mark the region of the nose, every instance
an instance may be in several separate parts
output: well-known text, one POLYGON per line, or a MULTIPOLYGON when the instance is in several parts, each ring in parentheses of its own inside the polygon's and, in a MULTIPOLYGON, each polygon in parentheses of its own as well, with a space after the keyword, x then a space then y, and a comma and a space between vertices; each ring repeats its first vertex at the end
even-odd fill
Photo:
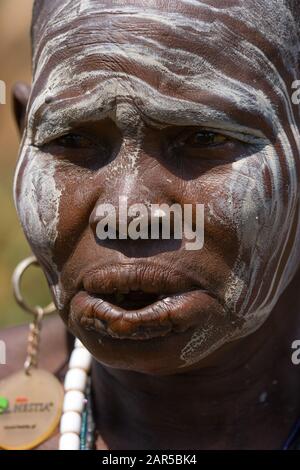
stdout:
POLYGON ((98 245, 105 246, 123 253, 128 257, 138 257, 149 256, 168 251, 172 251, 177 249, 181 246, 182 238, 182 216, 180 204, 171 201, 166 192, 163 200, 163 193, 157 194, 152 190, 153 200, 149 200, 149 197, 143 196, 143 191, 138 191, 138 183, 131 189, 130 193, 119 195, 117 189, 113 196, 108 199, 108 195, 102 194, 95 205, 90 216, 90 226, 93 232, 94 239, 98 245))
POLYGON ((179 247, 181 243, 179 239, 174 240, 174 221, 177 220, 179 228, 181 208, 176 195, 176 188, 166 173, 168 170, 162 166, 161 152, 157 137, 144 130, 142 141, 139 135, 132 134, 122 145, 114 162, 106 168, 107 176, 104 185, 99 190, 99 196, 90 215, 90 226, 97 244, 108 244, 122 251, 130 248, 136 253, 144 247, 156 246, 156 250, 168 251, 179 247), (151 154, 147 150, 149 141, 151 141, 151 154), (155 241, 160 240, 159 247, 155 241))
POLYGON ((117 203, 103 202, 102 198, 98 201, 90 216, 90 222, 94 235, 99 241, 108 240, 150 240, 168 239, 173 237, 178 238, 182 221, 181 209, 179 204, 175 204, 169 205, 165 203, 133 202, 130 205, 130 199, 123 195, 118 197, 117 203))

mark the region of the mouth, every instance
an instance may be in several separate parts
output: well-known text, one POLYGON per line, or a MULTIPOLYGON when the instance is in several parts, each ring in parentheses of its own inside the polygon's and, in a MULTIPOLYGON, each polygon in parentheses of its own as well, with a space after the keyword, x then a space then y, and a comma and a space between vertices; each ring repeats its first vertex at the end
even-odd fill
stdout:
POLYGON ((131 291, 127 293, 122 293, 117 291, 112 294, 102 294, 101 299, 121 309, 130 311, 133 310, 139 310, 156 303, 161 300, 167 297, 167 295, 161 295, 153 293, 149 293, 141 291, 131 291))
POLYGON ((70 312, 70 324, 75 323, 82 328, 96 333, 102 337, 118 339, 147 340, 182 333, 195 326, 199 320, 199 310, 206 311, 214 300, 207 290, 196 284, 192 280, 180 273, 171 273, 170 269, 161 269, 148 265, 146 266, 112 266, 106 269, 101 269, 85 274, 82 279, 78 293, 72 298, 70 312))

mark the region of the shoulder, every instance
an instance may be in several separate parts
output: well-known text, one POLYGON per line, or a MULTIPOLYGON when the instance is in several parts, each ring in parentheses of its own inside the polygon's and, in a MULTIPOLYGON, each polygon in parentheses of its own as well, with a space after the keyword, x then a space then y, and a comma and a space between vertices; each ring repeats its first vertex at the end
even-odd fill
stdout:
MULTIPOLYGON (((58 315, 53 315, 43 321, 40 340, 39 367, 55 373, 64 366, 68 358, 67 335, 66 329, 62 321, 58 315)), ((27 340, 29 329, 27 324, 21 326, 7 328, 0 330, 0 339, 4 342, 6 353, 6 364, 0 366, 0 380, 22 368, 26 358, 27 340)))

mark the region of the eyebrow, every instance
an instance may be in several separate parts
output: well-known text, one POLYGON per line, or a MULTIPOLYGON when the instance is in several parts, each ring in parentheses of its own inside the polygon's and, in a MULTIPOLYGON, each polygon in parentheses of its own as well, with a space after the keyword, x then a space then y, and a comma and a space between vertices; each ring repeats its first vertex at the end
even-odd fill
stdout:
MULTIPOLYGON (((278 105, 288 103, 286 90, 279 90, 282 96, 275 89, 279 74, 269 59, 269 55, 256 44, 252 35, 240 40, 232 56, 230 47, 216 48, 215 54, 207 59, 205 52, 213 44, 227 44, 230 38, 235 45, 236 31, 225 20, 223 9, 214 8, 219 20, 213 23, 203 15, 193 14, 191 18, 179 12, 175 15, 168 11, 158 16, 155 10, 134 7, 122 8, 122 18, 151 18, 162 24, 162 35, 158 37, 150 27, 148 34, 141 32, 136 42, 125 35, 120 42, 113 42, 107 28, 91 31, 89 23, 86 30, 84 20, 82 25, 76 21, 66 22, 67 29, 61 27, 43 40, 39 50, 36 74, 37 81, 47 79, 41 94, 33 102, 29 111, 29 125, 34 139, 38 142, 58 136, 80 124, 112 117, 119 128, 128 117, 119 111, 123 100, 130 99, 145 122, 156 127, 172 125, 181 126, 207 126, 235 132, 242 132, 262 139, 267 135, 276 136, 285 112, 279 116, 278 105), (174 85, 175 93, 183 86, 189 87, 196 97, 172 96, 160 89, 161 76, 163 85, 167 80, 174 85), (137 76, 144 76, 151 68, 153 73, 152 84, 128 73, 120 72, 126 70, 132 71, 132 64, 137 76), (265 81, 268 87, 264 94, 252 80, 251 69, 262 81, 262 90, 265 81), (239 72, 244 66, 250 70, 249 80, 239 79, 239 72), (179 37, 182 42, 171 47, 166 39, 167 33, 173 38, 179 37), (76 85, 85 81, 89 93, 80 94, 76 85), (53 102, 46 104, 47 86, 53 91, 53 102), (186 42, 186 24, 191 26, 193 34, 186 42), (224 60, 224 66, 218 67, 215 59, 221 54, 224 60), (70 55, 73 45, 82 46, 82 50, 70 55), (110 70, 110 64, 117 64, 118 71, 110 70), (119 95, 120 83, 126 83, 119 95), (94 79, 100 86, 92 85, 94 79), (100 59, 93 64, 92 58, 100 59), (196 45, 202 48, 199 54, 196 45), (69 97, 75 91, 77 96, 69 97), (131 67, 127 68, 126 60, 131 67), (67 55, 63 53, 66 47, 67 55)), ((98 13, 107 14, 106 22, 110 21, 110 15, 115 11, 110 2, 104 2, 98 13)), ((186 2, 199 4, 200 10, 212 10, 204 2, 186 2)))
MULTIPOLYGON (((68 97, 64 91, 58 97, 53 96, 50 103, 45 103, 46 91, 37 97, 32 104, 29 114, 29 126, 32 132, 33 139, 37 145, 52 138, 59 136, 80 124, 99 121, 110 118, 120 127, 128 122, 128 114, 137 112, 147 124, 154 127, 179 126, 202 126, 252 135, 256 139, 266 139, 266 133, 262 131, 262 125, 249 126, 249 120, 265 122, 265 126, 269 133, 276 135, 276 110, 272 103, 257 90, 248 88, 248 93, 241 94, 229 89, 223 84, 221 97, 205 89, 195 92, 196 99, 187 99, 183 96, 172 96, 161 93, 146 82, 132 76, 131 78, 138 86, 139 93, 133 92, 116 93, 116 83, 112 77, 101 82, 87 94, 68 97), (122 106, 127 111, 122 114, 120 110, 122 106), (213 105, 216 101, 218 101, 217 105, 213 105)), ((69 94, 72 87, 65 89, 69 94)), ((122 77, 122 73, 118 73, 118 79, 122 77)), ((124 74, 128 79, 128 74, 124 74)))

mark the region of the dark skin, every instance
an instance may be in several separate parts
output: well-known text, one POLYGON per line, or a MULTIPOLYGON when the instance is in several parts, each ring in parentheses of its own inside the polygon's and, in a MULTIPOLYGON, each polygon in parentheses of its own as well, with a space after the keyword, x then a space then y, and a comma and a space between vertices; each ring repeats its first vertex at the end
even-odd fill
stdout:
MULTIPOLYGON (((298 369, 291 363, 291 344, 300 334, 299 314, 300 300, 298 292, 300 279, 299 270, 278 301, 265 323, 254 333, 221 346, 213 353, 205 355, 205 350, 199 350, 199 360, 180 369, 179 353, 192 335, 189 330, 167 337, 163 335, 149 340, 133 340, 132 334, 148 329, 149 324, 109 321, 100 344, 99 335, 86 330, 70 314, 70 303, 75 301, 81 273, 89 270, 97 258, 97 269, 101 270, 108 262, 114 264, 122 282, 127 282, 126 266, 133 270, 141 263, 154 262, 154 279, 160 279, 161 271, 160 262, 178 269, 185 279, 201 265, 202 271, 195 276, 197 285, 206 282, 212 298, 201 300, 196 326, 191 319, 190 328, 204 328, 207 317, 213 316, 214 335, 213 340, 217 342, 220 330, 225 337, 231 327, 222 311, 228 277, 239 252, 239 241, 234 226, 228 222, 225 232, 217 220, 207 221, 207 249, 199 253, 188 253, 174 241, 138 243, 129 240, 95 244, 95 208, 100 201, 116 202, 117 196, 126 193, 131 202, 144 201, 150 193, 156 202, 202 202, 207 205, 215 201, 215 195, 231 177, 231 165, 236 156, 252 157, 252 151, 235 140, 227 140, 218 149, 205 146, 205 152, 216 159, 199 159, 189 145, 185 144, 185 164, 176 165, 172 159, 165 158, 158 143, 166 143, 186 131, 186 125, 174 125, 160 131, 143 122, 143 141, 139 142, 136 125, 104 119, 94 123, 77 122, 72 132, 84 131, 94 138, 104 136, 114 144, 113 154, 103 167, 92 173, 92 166, 85 169, 81 151, 54 140, 38 150, 65 161, 76 155, 76 161, 66 174, 63 165, 57 171, 56 182, 63 191, 60 207, 59 235, 53 250, 54 258, 60 268, 62 285, 66 300, 60 311, 61 316, 73 333, 80 338, 96 358, 92 368, 92 381, 97 429, 110 449, 256 449, 280 449, 293 424, 300 414, 299 392, 300 384, 298 369), (141 148, 138 178, 129 189, 124 183, 131 175, 126 165, 130 154, 139 144, 141 148), (114 184, 106 184, 107 176, 114 174, 114 184), (77 204, 70 215, 69 208, 73 205, 75 193, 77 204), (125 136, 130 142, 126 147, 121 144, 125 136), (75 192, 80 181, 81 194, 75 192)), ((22 132, 26 122, 25 110, 29 91, 24 85, 17 85, 14 92, 16 117, 22 132)), ((254 295, 266 296, 272 278, 262 270, 256 280, 257 286, 254 295)), ((43 266, 51 288, 55 283, 54 274, 46 263, 39 248, 32 243, 32 248, 43 266)), ((93 69, 118 70, 119 63, 94 60, 88 64, 93 69)), ((233 109, 232 114, 237 116, 241 124, 255 127, 258 119, 233 109)), ((137 109, 134 92, 128 103, 138 126, 143 120, 137 109)), ((268 123, 261 121, 260 125, 273 143, 274 137, 268 123)), ((178 89, 166 81, 167 92, 178 99, 178 89)), ((33 100, 43 89, 43 80, 34 86, 33 100)), ((121 69, 132 74, 132 63, 124 61, 121 69)), ((230 317, 242 327, 245 321, 232 312, 230 317)), ((213 104, 213 97, 204 93, 200 100, 213 104)), ((70 88, 59 97, 68 100, 74 91, 70 88)), ((246 265, 253 261, 245 251, 243 260, 246 265)), ((240 70, 239 80, 243 80, 247 70, 240 70)), ((190 94, 189 90, 180 89, 185 98, 190 94)), ((156 78, 149 73, 148 80, 153 84, 156 78)), ((115 282, 113 275, 108 273, 108 282, 115 282)), ((67 53, 80 52, 86 46, 80 43, 79 50, 67 53)), ((205 49, 203 56, 216 53, 205 49)), ((84 87, 92 86, 88 79, 84 87)), ((264 215, 258 207, 258 217, 264 215)), ((281 265, 277 277, 283 273, 281 265)), ((63 343, 57 342, 58 351, 63 343)), ((80 64, 83 71, 86 64, 80 64)), ((101 441, 98 448, 104 447, 101 441)), ((90 154, 93 163, 92 149, 90 154)))
MULTIPOLYGON (((225 347, 212 356, 203 369, 199 373, 158 377, 126 372, 106 367, 94 362, 92 370, 92 380, 94 393, 95 417, 100 435, 97 441, 97 449, 156 449, 280 449, 287 438, 294 423, 300 414, 299 397, 300 385, 298 368, 291 363, 291 344, 300 334, 299 319, 300 298, 297 292, 300 280, 299 273, 278 303, 271 317, 257 333, 240 342, 230 351, 225 347), (282 314, 288 315, 291 323, 282 324, 282 314), (265 402, 259 402, 264 392, 268 394, 265 402)), ((41 343, 40 366, 62 378, 72 346, 68 346, 66 331, 58 317, 45 321, 41 343)), ((0 378, 4 378, 21 368, 25 358, 25 348, 28 331, 26 327, 16 327, 2 331, 1 336, 8 346, 7 356, 9 360, 7 365, 0 368, 0 378)), ((58 445, 58 431, 54 436, 40 446, 41 450, 56 450, 58 445)))
POLYGON ((299 338, 299 324, 298 315, 300 303, 299 295, 293 294, 300 279, 299 273, 294 282, 282 297, 274 310, 272 317, 256 334, 237 342, 233 348, 226 347, 214 354, 203 364, 203 368, 193 373, 159 378, 107 368, 94 364, 93 374, 98 406, 98 428, 106 442, 114 449, 223 449, 280 449, 300 413, 299 398, 300 385, 298 368, 292 365, 290 345, 294 338, 299 338), (283 311, 290 316, 294 329, 291 334, 290 325, 284 328, 280 319, 283 311))

